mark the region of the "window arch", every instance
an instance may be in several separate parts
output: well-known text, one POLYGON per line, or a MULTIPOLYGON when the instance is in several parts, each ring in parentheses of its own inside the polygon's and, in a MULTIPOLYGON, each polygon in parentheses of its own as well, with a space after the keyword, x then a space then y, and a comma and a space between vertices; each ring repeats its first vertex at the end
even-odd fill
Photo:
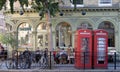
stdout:
POLYGON ((32 48, 33 44, 32 43, 33 38, 32 40, 33 37, 32 36, 32 30, 33 30, 31 26, 29 25, 31 24, 25 23, 21 23, 18 28, 18 47, 20 48, 24 48, 29 47, 27 48, 32 48))
POLYGON ((67 22, 62 22, 58 24, 56 28, 56 46, 59 47, 57 46, 64 48, 70 46, 72 46, 72 38, 71 29, 72 31, 70 24, 66 23, 67 22))
POLYGON ((115 45, 115 36, 114 32, 115 34, 114 30, 114 26, 111 22, 105 21, 101 23, 100 23, 98 27, 98 29, 103 29, 107 31, 108 33, 108 46, 110 47, 114 47, 115 45))
POLYGON ((48 44, 48 33, 47 35, 48 32, 47 31, 48 27, 47 29, 47 24, 44 22, 43 22, 39 23, 39 25, 37 27, 37 47, 41 48, 42 49, 47 48, 48 44))

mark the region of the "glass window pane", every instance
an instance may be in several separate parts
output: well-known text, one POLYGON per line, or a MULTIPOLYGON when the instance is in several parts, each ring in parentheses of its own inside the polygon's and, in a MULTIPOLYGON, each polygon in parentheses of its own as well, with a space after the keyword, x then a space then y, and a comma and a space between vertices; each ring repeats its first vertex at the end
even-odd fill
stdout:
POLYGON ((18 28, 18 44, 19 48, 24 48, 29 47, 27 48, 32 48, 32 39, 33 41, 32 37, 33 39, 32 34, 32 30, 31 26, 27 23, 22 23, 18 28))
POLYGON ((112 1, 110 0, 100 0, 100 4, 111 4, 112 1))
POLYGON ((56 29, 56 46, 58 46, 62 48, 67 48, 68 46, 72 46, 72 37, 71 28, 69 24, 67 23, 62 22, 62 23, 57 26, 56 29))
POLYGON ((74 3, 79 4, 83 4, 83 0, 73 0, 73 4, 76 4, 74 3))

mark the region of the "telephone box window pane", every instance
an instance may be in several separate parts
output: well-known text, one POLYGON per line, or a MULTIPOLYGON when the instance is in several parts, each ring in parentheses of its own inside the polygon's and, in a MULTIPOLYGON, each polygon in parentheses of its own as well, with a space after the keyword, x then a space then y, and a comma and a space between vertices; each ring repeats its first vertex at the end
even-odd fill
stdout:
POLYGON ((82 58, 81 56, 82 63, 88 64, 89 62, 90 57, 89 48, 89 38, 82 38, 81 41, 81 49, 82 53, 81 51, 82 55, 81 54, 82 58))
POLYGON ((97 48, 98 51, 96 52, 98 52, 97 55, 98 53, 97 58, 98 64, 104 64, 105 58, 105 46, 106 48, 105 38, 98 38, 97 41, 98 39, 97 45, 98 43, 97 48))

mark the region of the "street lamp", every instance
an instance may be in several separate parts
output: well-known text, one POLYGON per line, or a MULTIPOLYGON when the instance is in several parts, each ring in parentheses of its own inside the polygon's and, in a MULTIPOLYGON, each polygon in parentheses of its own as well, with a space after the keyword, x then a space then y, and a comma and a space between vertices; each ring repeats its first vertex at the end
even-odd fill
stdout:
POLYGON ((59 15, 62 16, 65 14, 61 11, 59 15))
POLYGON ((21 9, 19 13, 21 15, 23 15, 24 13, 21 9))
POLYGON ((81 14, 84 15, 86 15, 86 11, 83 10, 81 14))

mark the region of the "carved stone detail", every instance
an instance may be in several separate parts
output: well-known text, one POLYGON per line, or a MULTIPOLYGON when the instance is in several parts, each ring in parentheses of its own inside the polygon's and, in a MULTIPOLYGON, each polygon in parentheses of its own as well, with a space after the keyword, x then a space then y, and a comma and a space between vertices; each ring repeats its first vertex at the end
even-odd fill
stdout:
POLYGON ((118 18, 116 18, 118 17, 112 17, 113 20, 118 21, 119 16, 118 18))
POLYGON ((20 20, 14 20, 16 19, 12 20, 11 20, 14 24, 18 24, 16 23, 20 20))
POLYGON ((118 20, 120 23, 120 12, 119 10, 118 16, 118 20))
POLYGON ((101 18, 99 17, 91 17, 91 19, 95 22, 99 20, 101 18))

